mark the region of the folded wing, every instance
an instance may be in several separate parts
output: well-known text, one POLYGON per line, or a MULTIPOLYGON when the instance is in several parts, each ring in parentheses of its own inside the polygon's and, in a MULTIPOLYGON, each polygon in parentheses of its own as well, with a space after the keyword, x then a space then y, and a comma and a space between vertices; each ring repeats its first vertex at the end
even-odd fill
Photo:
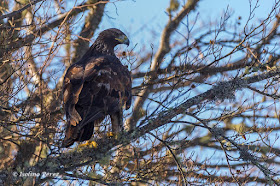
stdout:
POLYGON ((103 56, 90 58, 85 64, 75 64, 69 67, 64 79, 63 92, 63 100, 65 105, 66 117, 67 121, 66 128, 66 135, 63 144, 66 147, 70 146, 76 141, 82 141, 90 139, 93 133, 94 126, 102 121, 106 115, 110 115, 111 117, 113 131, 119 131, 122 127, 122 107, 129 108, 131 103, 131 81, 130 74, 127 67, 123 66, 116 57, 108 56, 103 56))

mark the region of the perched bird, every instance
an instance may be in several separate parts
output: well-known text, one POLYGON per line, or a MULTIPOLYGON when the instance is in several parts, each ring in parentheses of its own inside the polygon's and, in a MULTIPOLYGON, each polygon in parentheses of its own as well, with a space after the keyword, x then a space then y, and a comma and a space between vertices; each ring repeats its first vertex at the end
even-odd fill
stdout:
POLYGON ((128 109, 130 108, 132 95, 131 90, 131 78, 130 73, 126 66, 124 66, 116 56, 114 52, 114 47, 119 44, 124 44, 129 45, 129 41, 126 35, 121 31, 115 28, 113 28, 102 31, 99 35, 96 40, 85 54, 83 55, 81 59, 69 67, 64 78, 63 87, 63 98, 66 115, 66 132, 62 147, 69 147, 76 141, 82 141, 89 140, 93 134, 94 126, 99 123, 102 122, 106 115, 110 115, 112 126, 112 130, 114 133, 123 130, 123 108, 128 109))

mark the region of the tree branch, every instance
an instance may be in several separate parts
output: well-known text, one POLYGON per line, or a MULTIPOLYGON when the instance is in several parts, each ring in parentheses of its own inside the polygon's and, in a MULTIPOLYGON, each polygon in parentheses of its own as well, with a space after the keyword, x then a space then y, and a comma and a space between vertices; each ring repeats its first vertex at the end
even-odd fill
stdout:
POLYGON ((262 74, 244 78, 238 78, 225 82, 221 82, 216 85, 211 89, 199 95, 193 97, 187 100, 178 106, 161 112, 156 116, 152 116, 143 120, 137 130, 127 132, 123 134, 121 139, 117 140, 113 139, 104 139, 104 138, 97 140, 98 148, 88 147, 84 149, 77 151, 76 150, 64 153, 59 156, 47 158, 43 160, 33 167, 29 167, 30 171, 37 172, 41 169, 47 172, 56 172, 62 174, 66 171, 70 171, 78 167, 84 166, 89 164, 101 160, 105 156, 109 155, 113 152, 113 148, 119 145, 126 145, 155 129, 160 127, 168 123, 171 119, 180 114, 186 113, 187 109, 193 106, 201 103, 205 100, 222 100, 230 98, 233 95, 234 91, 246 88, 249 84, 254 83, 270 78, 280 75, 280 69, 276 69, 262 74))
MULTIPOLYGON (((180 23, 186 15, 188 15, 195 7, 199 1, 200 0, 188 0, 183 9, 179 12, 177 16, 169 21, 166 26, 162 33, 160 44, 160 46, 153 60, 151 65, 151 69, 152 73, 148 82, 152 82, 156 77, 157 79, 157 74, 156 72, 160 65, 164 57, 170 50, 170 37, 172 33, 176 30, 180 23)), ((141 116, 138 112, 143 105, 148 96, 151 91, 153 86, 151 85, 152 86, 147 86, 140 92, 138 97, 135 100, 133 109, 134 111, 132 115, 128 120, 127 122, 127 126, 126 126, 128 130, 135 128, 137 122, 140 118, 141 116)))
POLYGON ((33 1, 28 3, 28 4, 16 11, 14 11, 10 13, 0 16, 0 20, 4 19, 5 18, 9 18, 15 16, 25 10, 33 5, 37 4, 39 2, 44 0, 35 0, 33 1))
POLYGON ((72 63, 75 62, 77 62, 84 53, 88 50, 89 46, 89 41, 85 39, 90 39, 93 35, 94 33, 101 21, 103 16, 104 10, 106 4, 104 3, 100 4, 98 4, 94 7, 91 7, 90 11, 87 17, 86 17, 84 25, 81 32, 80 33, 80 37, 76 40, 74 45, 75 49, 75 53, 73 59, 72 58, 72 63))
POLYGON ((87 3, 91 1, 89 0, 88 1, 88 2, 82 4, 76 7, 75 7, 68 12, 67 12, 62 15, 56 20, 36 30, 34 30, 32 34, 30 34, 23 38, 9 44, 9 46, 5 48, 6 52, 9 52, 14 51, 24 46, 29 45, 33 42, 36 38, 41 36, 48 31, 60 25, 67 20, 76 15, 87 10, 89 6, 95 6, 99 4, 109 3, 107 2, 109 1, 97 0, 97 2, 92 4, 87 3))

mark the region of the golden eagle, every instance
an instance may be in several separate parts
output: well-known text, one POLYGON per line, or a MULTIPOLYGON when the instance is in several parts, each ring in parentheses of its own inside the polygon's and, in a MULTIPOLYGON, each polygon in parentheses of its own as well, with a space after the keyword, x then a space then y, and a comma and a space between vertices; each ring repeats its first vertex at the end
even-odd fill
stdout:
POLYGON ((123 114, 122 109, 124 105, 126 109, 129 109, 131 104, 131 77, 127 67, 122 65, 120 61, 116 56, 114 52, 114 47, 119 44, 124 44, 129 45, 129 41, 126 35, 121 31, 115 28, 111 28, 101 32, 96 40, 93 44, 80 60, 69 67, 64 78, 63 87, 63 98, 67 121, 65 138, 63 142, 63 147, 69 147, 76 141, 82 141, 89 140, 93 134, 94 126, 102 121, 106 115, 110 115, 112 126, 112 131, 117 132, 123 130, 123 114))

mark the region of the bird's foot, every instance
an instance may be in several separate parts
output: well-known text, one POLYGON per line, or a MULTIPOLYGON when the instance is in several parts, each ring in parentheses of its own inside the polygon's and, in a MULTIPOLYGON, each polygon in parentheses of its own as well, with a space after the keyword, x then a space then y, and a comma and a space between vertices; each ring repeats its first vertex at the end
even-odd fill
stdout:
POLYGON ((120 137, 120 133, 118 132, 108 132, 107 135, 107 137, 117 139, 121 138, 120 137))
POLYGON ((98 147, 98 144, 94 141, 86 141, 88 142, 79 145, 79 147, 83 147, 96 148, 98 147))

